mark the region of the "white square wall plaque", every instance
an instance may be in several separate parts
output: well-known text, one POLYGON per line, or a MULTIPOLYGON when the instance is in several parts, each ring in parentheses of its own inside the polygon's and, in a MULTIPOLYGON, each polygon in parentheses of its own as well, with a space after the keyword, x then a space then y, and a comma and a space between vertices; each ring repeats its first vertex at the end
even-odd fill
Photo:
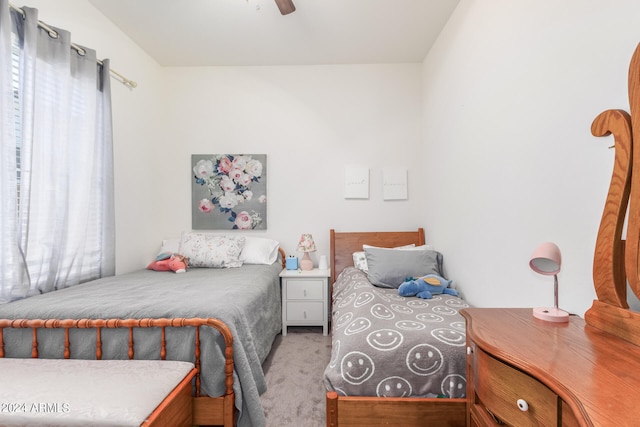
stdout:
POLYGON ((353 166, 345 166, 345 188, 344 199, 369 199, 369 169, 365 167, 353 166))
POLYGON ((407 169, 384 168, 383 171, 383 200, 404 200, 408 199, 407 182, 407 169))

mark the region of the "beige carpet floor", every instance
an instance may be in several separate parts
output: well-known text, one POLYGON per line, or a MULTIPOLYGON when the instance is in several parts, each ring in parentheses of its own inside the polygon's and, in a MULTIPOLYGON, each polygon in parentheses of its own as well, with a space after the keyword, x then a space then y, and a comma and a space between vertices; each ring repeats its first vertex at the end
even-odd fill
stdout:
POLYGON ((287 336, 278 335, 275 340, 270 353, 263 365, 268 389, 261 397, 267 420, 267 427, 322 427, 326 425, 325 404, 325 388, 322 381, 324 370, 330 359, 331 351, 331 341, 330 336, 322 336, 322 327, 288 327, 287 336))

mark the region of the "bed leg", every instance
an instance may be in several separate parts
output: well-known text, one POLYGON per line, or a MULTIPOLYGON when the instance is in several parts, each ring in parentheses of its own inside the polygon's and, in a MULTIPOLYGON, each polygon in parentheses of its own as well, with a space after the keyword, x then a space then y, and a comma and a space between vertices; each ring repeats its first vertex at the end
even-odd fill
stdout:
POLYGON ((338 396, 337 392, 333 391, 328 391, 326 395, 326 427, 338 427, 338 396))

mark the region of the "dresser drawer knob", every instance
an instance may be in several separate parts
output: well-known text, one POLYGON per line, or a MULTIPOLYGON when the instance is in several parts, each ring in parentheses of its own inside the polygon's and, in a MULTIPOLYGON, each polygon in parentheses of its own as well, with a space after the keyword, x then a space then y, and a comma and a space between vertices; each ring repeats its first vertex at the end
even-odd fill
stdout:
POLYGON ((518 399, 517 401, 517 405, 520 410, 524 412, 527 412, 529 408, 528 403, 523 399, 518 399))
POLYGON ((467 346, 466 353, 467 351, 467 355, 471 355, 473 354, 473 350, 471 346, 467 346))

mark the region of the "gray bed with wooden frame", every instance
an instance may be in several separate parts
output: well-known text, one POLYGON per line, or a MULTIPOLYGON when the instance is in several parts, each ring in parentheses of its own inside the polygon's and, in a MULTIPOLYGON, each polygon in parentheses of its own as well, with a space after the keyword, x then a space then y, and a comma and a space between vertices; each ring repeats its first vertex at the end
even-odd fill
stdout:
POLYGON ((281 330, 281 304, 278 274, 284 266, 284 251, 279 249, 280 260, 270 265, 246 265, 236 268, 193 268, 182 274, 144 270, 106 278, 0 305, 0 357, 23 358, 39 357, 53 359, 58 358, 101 359, 181 360, 197 364, 198 374, 193 389, 193 425, 264 426, 265 419, 259 396, 267 388, 261 365, 268 354, 275 337, 281 330), (206 319, 198 322, 187 321, 187 325, 195 327, 171 327, 172 324, 185 323, 184 319, 206 319), (30 343, 37 338, 39 349, 35 353, 30 343), (135 333, 127 328, 137 321, 135 333), (198 341, 197 355, 193 348, 198 341), (106 327, 117 323, 121 327, 106 327))
MULTIPOLYGON (((375 395, 356 395, 352 393, 345 395, 335 390, 328 390, 326 397, 327 426, 351 426, 398 425, 413 427, 429 425, 446 426, 464 426, 466 422, 466 397, 443 398, 439 397, 379 397, 375 395)), ((363 244, 386 248, 390 248, 413 244, 425 245, 424 229, 420 228, 415 231, 381 232, 338 232, 330 229, 331 279, 332 290, 339 274, 346 268, 353 267, 353 253, 363 251, 363 244)), ((464 375, 465 346, 461 344, 457 358, 461 358, 463 368, 460 374, 464 375)), ((332 329, 336 327, 337 319, 332 318, 332 329)), ((342 355, 347 349, 340 349, 342 355)), ((373 293, 379 292, 374 289, 373 293)))

